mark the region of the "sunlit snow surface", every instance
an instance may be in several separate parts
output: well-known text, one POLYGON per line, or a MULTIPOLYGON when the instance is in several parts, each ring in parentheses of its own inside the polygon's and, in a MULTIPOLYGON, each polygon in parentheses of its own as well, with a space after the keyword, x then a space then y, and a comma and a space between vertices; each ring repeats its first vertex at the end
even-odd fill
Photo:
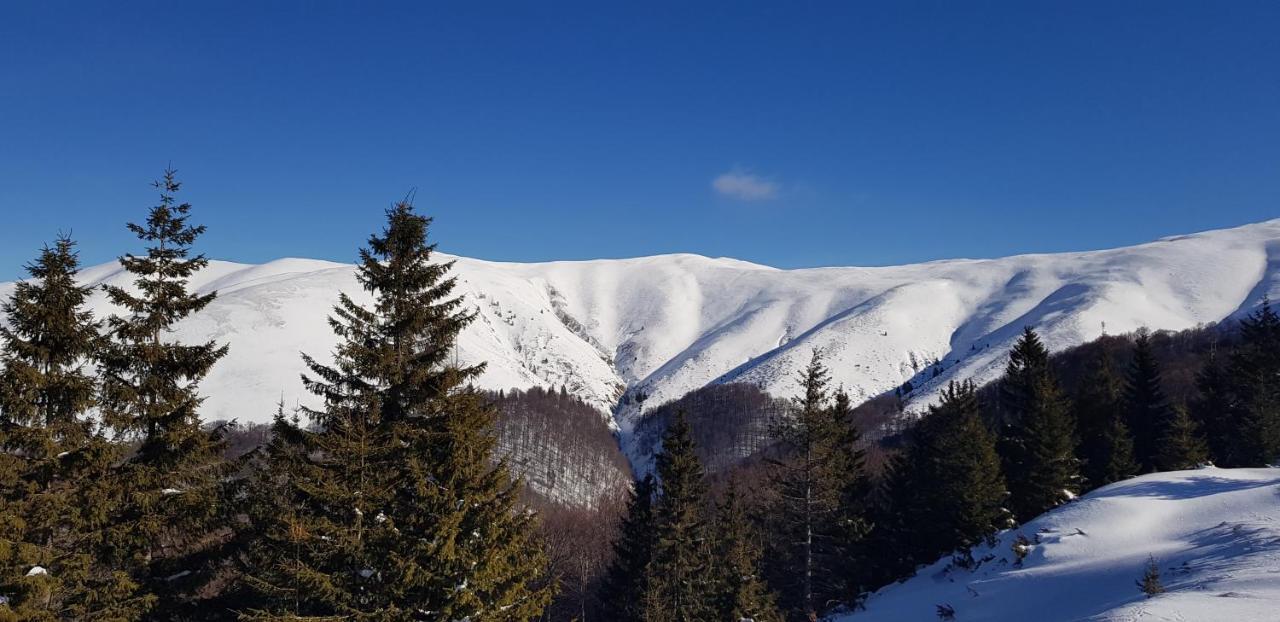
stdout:
MULTIPOLYGON (((1064 349, 1107 332, 1122 333, 1144 325, 1159 329, 1180 329, 1218 320, 1251 308, 1266 294, 1279 295, 1280 220, 1174 238, 1117 250, 1020 256, 990 260, 955 260, 894 267, 781 270, 736 260, 678 254, 634 259, 517 264, 457 258, 458 291, 479 315, 460 340, 458 360, 489 363, 479 384, 489 388, 566 387, 614 417, 625 438, 640 408, 638 401, 619 397, 645 394, 644 409, 713 382, 748 381, 784 397, 796 391, 795 375, 816 348, 825 352, 835 380, 859 398, 890 391, 909 379, 916 387, 915 404, 925 404, 940 383, 955 377, 989 380, 1001 373, 1008 347, 1024 325, 1035 325, 1051 348, 1064 349), (940 361, 941 375, 934 379, 932 360, 940 361)), ((185 340, 213 339, 230 344, 230 352, 202 385, 204 418, 268 421, 279 399, 291 404, 309 399, 302 389, 300 351, 325 360, 335 341, 325 320, 340 291, 366 302, 350 264, 284 258, 260 266, 215 261, 192 282, 201 291, 219 290, 218 299, 205 311, 180 325, 176 335, 185 340)), ((127 285, 132 279, 112 263, 86 269, 87 282, 127 285)), ((99 316, 111 312, 101 292, 91 304, 99 316)), ((12 284, 2 284, 0 295, 8 297, 12 284)))
POLYGON ((885 588, 868 599, 865 611, 841 618, 841 622, 936 620, 937 605, 953 606, 956 621, 1211 621, 1256 622, 1280 620, 1280 469, 1206 469, 1148 475, 1104 487, 1003 535, 994 547, 975 549, 974 558, 993 557, 973 571, 949 567, 949 558, 923 569, 911 580, 885 588), (1149 599, 1136 588, 1150 554, 1157 560, 1166 592, 1149 599), (1021 568, 1013 568, 1012 544, 1019 533, 1035 541, 1021 568))

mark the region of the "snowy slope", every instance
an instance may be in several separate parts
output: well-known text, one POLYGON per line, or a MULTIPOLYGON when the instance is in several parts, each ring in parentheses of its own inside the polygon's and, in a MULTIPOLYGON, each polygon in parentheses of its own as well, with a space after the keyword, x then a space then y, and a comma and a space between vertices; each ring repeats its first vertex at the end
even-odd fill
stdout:
POLYGON ((1207 469, 1151 474, 1104 487, 1001 536, 995 547, 975 549, 974 559, 995 556, 972 571, 949 567, 949 557, 919 571, 912 579, 884 588, 867 599, 865 611, 839 619, 843 622, 935 620, 938 604, 955 608, 955 620, 965 622, 1034 620, 1038 622, 1151 620, 1260 622, 1280 619, 1280 469, 1207 469), (1156 558, 1167 593, 1148 599, 1135 586, 1150 555, 1156 558), (1040 543, 1033 545, 1021 568, 1012 567, 1011 547, 1018 532, 1040 543))
MULTIPOLYGON (((795 392, 795 376, 815 348, 825 351, 836 380, 858 397, 870 397, 912 380, 917 403, 925 403, 939 383, 954 377, 994 378, 1000 373, 1008 345, 1025 324, 1036 325, 1051 348, 1062 349, 1096 337, 1105 329, 1116 334, 1138 328, 1179 329, 1222 319, 1254 306, 1265 294, 1280 295, 1280 219, 1253 225, 1174 238, 1117 250, 1020 256, 990 260, 955 260, 894 267, 781 270, 735 260, 678 254, 634 259, 516 264, 456 258, 461 291, 480 315, 459 341, 459 360, 489 362, 481 383, 488 388, 567 387, 573 393, 606 411, 613 410, 624 437, 636 421, 643 394, 649 407, 713 382, 748 381, 784 397, 795 392), (942 374, 934 380, 929 361, 941 361, 942 374)), ((219 298, 203 313, 178 327, 182 339, 214 339, 231 344, 231 352, 202 386, 206 419, 268 420, 277 399, 302 400, 299 351, 325 358, 334 342, 325 318, 341 290, 363 299, 349 264, 285 258, 258 266, 215 261, 192 282, 202 291, 219 290, 219 298)), ((112 263, 85 270, 87 282, 125 284, 131 280, 112 263)), ((111 312, 100 293, 92 303, 99 315, 111 312)), ((0 285, 0 296, 7 296, 12 285, 0 285)))

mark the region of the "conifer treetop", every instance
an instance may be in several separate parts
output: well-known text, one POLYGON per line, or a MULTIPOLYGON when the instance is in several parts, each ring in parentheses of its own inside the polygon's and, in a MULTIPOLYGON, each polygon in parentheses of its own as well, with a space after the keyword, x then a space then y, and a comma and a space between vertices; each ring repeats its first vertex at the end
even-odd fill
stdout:
POLYGON ((84 369, 90 357, 100 345, 100 324, 84 305, 93 288, 76 284, 79 263, 73 240, 61 234, 52 247, 46 245, 36 260, 24 266, 32 279, 17 283, 11 298, 0 305, 9 325, 0 327, 0 367, 7 378, 0 390, 0 416, 5 422, 29 425, 49 425, 72 423, 77 414, 89 408, 94 400, 92 378, 84 369))
MULTIPOLYGON (((373 296, 373 306, 368 308, 342 293, 329 321, 340 341, 332 367, 303 354, 311 375, 304 375, 305 385, 332 405, 346 402, 352 394, 381 394, 380 415, 393 421, 414 415, 411 405, 424 403, 468 383, 483 371, 484 363, 465 367, 455 362, 457 336, 476 316, 463 308, 464 298, 453 295, 457 279, 449 274, 454 262, 431 263, 436 244, 428 243, 429 217, 415 213, 413 205, 406 199, 386 211, 387 223, 380 235, 371 235, 365 248, 360 249, 356 280, 373 296)), ((309 415, 323 423, 335 413, 306 410, 309 415)))
POLYGON ((152 207, 144 224, 128 223, 127 227, 141 240, 149 244, 145 255, 125 254, 119 261, 126 271, 137 276, 135 283, 141 295, 135 295, 117 285, 105 287, 111 302, 128 310, 134 316, 127 322, 121 319, 112 319, 111 327, 115 332, 136 333, 129 336, 159 341, 159 334, 176 322, 202 309, 215 299, 216 292, 191 296, 187 291, 187 279, 209 263, 204 254, 190 255, 191 247, 197 238, 205 232, 205 225, 188 225, 191 207, 189 203, 177 203, 176 195, 182 184, 176 179, 176 169, 167 168, 161 179, 152 183, 160 192, 160 203, 152 207))

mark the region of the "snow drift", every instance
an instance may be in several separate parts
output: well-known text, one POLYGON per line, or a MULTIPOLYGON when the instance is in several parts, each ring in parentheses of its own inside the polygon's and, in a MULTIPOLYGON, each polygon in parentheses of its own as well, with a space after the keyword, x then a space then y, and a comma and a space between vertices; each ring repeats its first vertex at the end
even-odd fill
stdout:
POLYGON ((949 557, 920 570, 914 578, 881 589, 866 601, 866 610, 841 618, 841 622, 937 620, 938 605, 953 607, 957 622, 1032 620, 1039 622, 1160 620, 1261 622, 1276 620, 1280 611, 1280 469, 1204 469, 1147 475, 1106 486, 1013 530, 1002 533, 994 547, 977 546, 972 557, 983 562, 973 571, 954 566, 949 557), (1149 599, 1135 586, 1150 555, 1156 559, 1166 592, 1149 599), (1015 566, 1012 548, 1018 533, 1034 542, 1020 568, 1015 566))

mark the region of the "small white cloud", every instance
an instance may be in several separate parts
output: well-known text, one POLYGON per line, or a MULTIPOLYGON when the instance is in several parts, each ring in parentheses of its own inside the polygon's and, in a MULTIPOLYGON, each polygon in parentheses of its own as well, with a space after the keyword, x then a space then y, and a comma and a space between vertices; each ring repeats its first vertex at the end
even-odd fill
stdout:
POLYGON ((741 200, 752 201, 760 201, 776 198, 779 191, 779 185, 775 182, 742 170, 735 169, 720 175, 713 179, 712 186, 715 191, 724 196, 741 200))

